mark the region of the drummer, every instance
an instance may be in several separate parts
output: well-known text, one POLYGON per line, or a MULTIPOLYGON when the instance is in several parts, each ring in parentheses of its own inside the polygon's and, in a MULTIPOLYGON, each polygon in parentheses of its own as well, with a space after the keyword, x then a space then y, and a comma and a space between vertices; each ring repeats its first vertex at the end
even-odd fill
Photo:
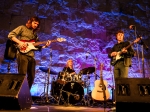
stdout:
POLYGON ((73 59, 68 59, 66 65, 63 69, 62 71, 65 73, 65 77, 67 81, 72 81, 74 79, 72 79, 75 74, 76 76, 76 73, 73 67, 73 59))
POLYGON ((73 74, 71 75, 75 74, 75 71, 73 67, 73 60, 72 59, 68 59, 66 65, 63 69, 62 71, 67 72, 70 74, 73 74))

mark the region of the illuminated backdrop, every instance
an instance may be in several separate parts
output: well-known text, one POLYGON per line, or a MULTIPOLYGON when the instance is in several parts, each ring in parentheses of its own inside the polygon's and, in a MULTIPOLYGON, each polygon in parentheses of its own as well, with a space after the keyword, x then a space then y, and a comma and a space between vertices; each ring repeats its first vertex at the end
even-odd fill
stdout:
MULTIPOLYGON (((72 58, 74 61, 74 68, 77 74, 84 68, 91 67, 96 67, 95 73, 90 74, 90 85, 89 89, 92 91, 94 84, 95 78, 95 74, 99 76, 101 72, 104 80, 108 81, 108 88, 111 94, 111 87, 113 87, 113 66, 110 65, 110 60, 108 57, 108 53, 113 45, 116 43, 115 34, 117 30, 122 29, 125 33, 125 40, 132 42, 135 40, 138 35, 141 35, 144 42, 149 46, 150 36, 149 30, 150 28, 150 5, 149 0, 140 1, 136 0, 128 0, 124 1, 116 0, 110 1, 112 0, 0 0, 0 47, 1 51, 0 56, 0 71, 3 73, 7 73, 8 65, 9 61, 4 60, 3 57, 8 33, 13 29, 19 25, 25 24, 29 17, 36 15, 40 17, 41 21, 41 29, 38 34, 41 41, 52 39, 60 38, 61 37, 67 40, 64 42, 60 42, 52 43, 50 47, 42 50, 41 52, 36 51, 36 77, 31 92, 32 96, 40 96, 44 91, 44 85, 48 74, 40 70, 39 67, 43 67, 50 68, 50 70, 57 72, 57 73, 61 71, 65 65, 67 59, 72 58), (100 63, 104 63, 104 67, 102 72, 100 70, 100 63), (129 29, 129 25, 135 25, 133 29, 129 29)), ((132 66, 129 71, 129 77, 143 77, 143 69, 145 73, 145 77, 149 77, 150 72, 149 68, 150 64, 149 54, 149 50, 143 50, 142 46, 138 44, 134 44, 133 47, 137 54, 132 60, 132 66), (144 61, 141 59, 144 58, 144 61)), ((10 73, 17 73, 17 66, 16 61, 10 61, 10 73)), ((53 78, 57 79, 57 75, 50 74, 50 83, 53 78)), ((86 79, 88 75, 82 75, 82 80, 86 79)), ((85 94, 87 89, 83 87, 85 94)))

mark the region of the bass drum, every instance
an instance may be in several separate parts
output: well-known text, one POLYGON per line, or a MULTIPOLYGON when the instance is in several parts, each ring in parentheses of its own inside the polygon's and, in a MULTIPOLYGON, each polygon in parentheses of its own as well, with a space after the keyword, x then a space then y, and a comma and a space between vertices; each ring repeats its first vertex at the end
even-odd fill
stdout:
POLYGON ((64 86, 62 90, 62 94, 63 98, 67 103, 71 104, 75 104, 80 102, 83 98, 84 94, 84 90, 82 86, 80 86, 82 85, 76 82, 67 82, 64 86), (69 99, 68 98, 69 95, 69 99), (67 101, 69 100, 69 102, 67 101))

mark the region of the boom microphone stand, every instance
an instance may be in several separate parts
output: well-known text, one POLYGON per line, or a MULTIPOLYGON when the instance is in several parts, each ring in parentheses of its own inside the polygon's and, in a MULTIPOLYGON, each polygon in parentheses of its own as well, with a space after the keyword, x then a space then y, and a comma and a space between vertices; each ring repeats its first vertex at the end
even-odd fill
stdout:
POLYGON ((98 76, 96 73, 96 63, 97 65, 96 61, 97 63, 97 58, 93 56, 90 52, 88 52, 94 59, 94 65, 95 69, 94 73, 95 77, 95 80, 97 80, 97 76, 98 76))
MULTIPOLYGON (((48 71, 47 81, 46 90, 45 99, 46 97, 45 102, 46 103, 50 103, 50 100, 53 99, 57 102, 58 102, 54 97, 48 94, 50 81, 50 72, 52 60, 52 49, 50 49, 50 63, 48 71)), ((52 88, 51 87, 51 89, 52 89, 52 88)))
MULTIPOLYGON (((95 70, 94 72, 95 78, 95 82, 97 79, 97 77, 101 78, 96 74, 96 70, 97 58, 92 54, 88 51, 88 55, 89 54, 93 57, 94 61, 94 66, 95 70)), ((90 100, 92 100, 92 105, 93 107, 95 103, 94 99, 93 101, 91 96, 90 98, 88 94, 90 83, 89 84, 87 87, 87 97, 88 105, 90 105, 90 100)), ((89 79, 90 80, 87 72, 88 80, 88 82, 90 82, 89 79)))
MULTIPOLYGON (((138 47, 139 49, 137 42, 136 45, 136 49, 137 55, 138 61, 137 59, 138 67, 141 73, 141 69, 139 61, 140 62, 139 54, 139 50, 138 47)), ((134 35, 137 40, 137 36, 136 27, 135 25, 131 25, 130 24, 129 29, 133 29, 134 27, 134 35)))

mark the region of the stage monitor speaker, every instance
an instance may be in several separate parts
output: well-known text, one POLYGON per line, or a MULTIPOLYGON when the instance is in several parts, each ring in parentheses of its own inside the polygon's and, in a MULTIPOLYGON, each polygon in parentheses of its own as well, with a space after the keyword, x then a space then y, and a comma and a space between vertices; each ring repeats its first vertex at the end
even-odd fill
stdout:
POLYGON ((0 109, 3 110, 21 110, 28 109, 30 108, 32 103, 32 99, 29 89, 28 83, 25 75, 15 74, 0 74, 0 109))
POLYGON ((150 80, 149 78, 117 78, 115 81, 116 104, 116 112, 125 112, 134 111, 139 112, 150 111, 150 80))

